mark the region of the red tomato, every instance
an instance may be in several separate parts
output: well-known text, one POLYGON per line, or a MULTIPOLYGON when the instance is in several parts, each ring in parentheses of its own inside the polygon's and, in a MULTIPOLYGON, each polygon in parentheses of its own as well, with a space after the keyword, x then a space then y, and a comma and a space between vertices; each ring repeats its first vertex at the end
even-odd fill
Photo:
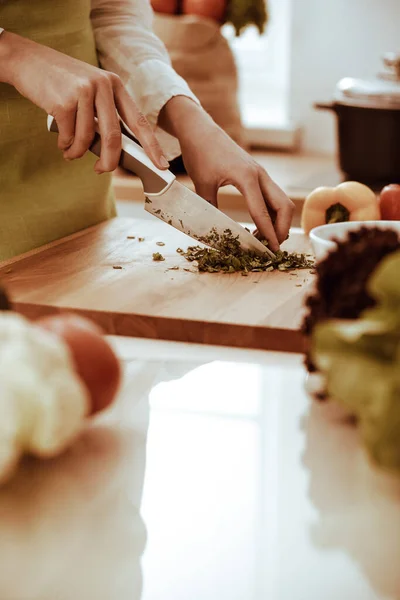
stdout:
POLYGON ((101 411, 110 405, 114 399, 119 386, 121 371, 119 362, 110 346, 103 337, 101 329, 92 322, 74 315, 61 315, 42 318, 37 323, 42 327, 61 337, 68 345, 72 354, 77 372, 85 384, 89 391, 92 403, 91 414, 101 411))
POLYGON ((400 185, 396 184, 392 184, 383 188, 380 196, 380 200, 381 220, 400 220, 400 185))
POLYGON ((225 15, 227 7, 227 0, 183 0, 183 14, 190 14, 202 16, 210 18, 220 22, 222 21, 225 15))
POLYGON ((176 14, 178 6, 178 0, 151 0, 151 4, 154 11, 159 13, 170 14, 176 14))

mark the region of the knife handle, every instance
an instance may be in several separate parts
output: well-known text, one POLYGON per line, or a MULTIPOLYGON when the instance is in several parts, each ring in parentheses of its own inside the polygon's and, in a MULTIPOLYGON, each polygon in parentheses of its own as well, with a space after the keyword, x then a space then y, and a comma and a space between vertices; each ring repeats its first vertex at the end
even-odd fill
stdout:
MULTIPOLYGON (((175 180, 175 175, 168 170, 161 170, 156 167, 140 145, 123 132, 122 134, 122 147, 119 164, 123 168, 135 174, 141 179, 145 194, 158 194, 166 191, 175 180)), ((89 149, 93 153, 99 157, 101 152, 101 138, 98 126, 97 119, 95 126, 96 131, 93 141, 89 149)), ((58 133, 58 127, 54 117, 49 115, 47 121, 47 126, 49 131, 58 133)))

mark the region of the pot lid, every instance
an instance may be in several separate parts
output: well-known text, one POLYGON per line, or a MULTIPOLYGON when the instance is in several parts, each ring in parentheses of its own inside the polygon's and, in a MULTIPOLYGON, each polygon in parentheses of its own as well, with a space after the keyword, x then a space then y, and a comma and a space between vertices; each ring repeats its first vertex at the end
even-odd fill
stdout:
POLYGON ((384 56, 384 63, 387 69, 375 78, 368 80, 359 79, 347 77, 341 80, 336 87, 335 100, 343 104, 361 107, 388 109, 400 109, 400 55, 390 53, 384 56))

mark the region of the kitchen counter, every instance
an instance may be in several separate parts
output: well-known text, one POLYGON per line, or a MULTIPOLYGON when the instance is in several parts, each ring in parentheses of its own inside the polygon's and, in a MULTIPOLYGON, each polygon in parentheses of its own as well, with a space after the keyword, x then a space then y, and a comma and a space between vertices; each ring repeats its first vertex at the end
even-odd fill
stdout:
POLYGON ((115 407, 92 424, 71 450, 58 459, 43 463, 27 460, 16 479, 0 493, 0 599, 5 600, 336 600, 392 600, 400 598, 400 483, 372 469, 360 447, 354 430, 342 422, 332 406, 311 405, 304 391, 304 372, 301 356, 141 340, 111 338, 125 365, 125 383, 115 407))
MULTIPOLYGON (((294 222, 295 227, 299 225, 302 206, 305 198, 313 189, 321 185, 336 186, 341 182, 341 176, 333 156, 313 154, 295 154, 279 152, 258 152, 252 153, 256 161, 260 163, 269 173, 274 180, 281 186, 294 202, 296 207, 294 222)), ((116 197, 119 202, 119 213, 124 216, 142 216, 143 191, 140 180, 128 172, 118 169, 114 176, 114 186, 116 197)), ((239 221, 250 221, 251 219, 242 196, 232 185, 221 189, 219 193, 219 207, 233 218, 239 221)), ((193 184, 188 177, 183 176, 178 179, 190 188, 194 189, 193 184)))

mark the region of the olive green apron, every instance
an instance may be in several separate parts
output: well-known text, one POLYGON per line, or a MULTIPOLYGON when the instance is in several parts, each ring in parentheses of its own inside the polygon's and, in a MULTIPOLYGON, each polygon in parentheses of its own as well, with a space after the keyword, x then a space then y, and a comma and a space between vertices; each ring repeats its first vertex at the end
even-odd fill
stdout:
MULTIPOLYGON (((88 152, 82 159, 66 162, 57 147, 57 136, 46 131, 46 113, 18 94, 14 87, 0 83, 0 260, 7 259, 115 216, 115 207, 109 174, 97 175, 92 171, 96 158, 88 152)), ((90 0, 0 0, 0 24, 3 28, 48 46, 93 65, 98 64, 90 18, 90 0)))

